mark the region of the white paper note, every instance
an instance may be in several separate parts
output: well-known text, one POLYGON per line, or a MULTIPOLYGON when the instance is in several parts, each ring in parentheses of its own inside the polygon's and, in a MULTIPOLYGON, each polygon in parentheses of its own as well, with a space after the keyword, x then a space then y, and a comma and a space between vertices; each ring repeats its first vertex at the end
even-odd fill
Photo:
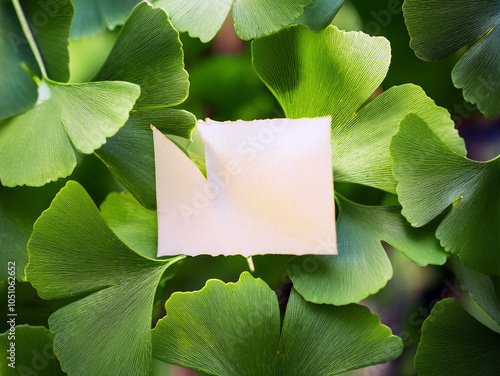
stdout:
POLYGON ((337 254, 333 184, 330 144, 330 117, 310 119, 279 119, 229 122, 199 121, 198 127, 205 144, 207 175, 206 179, 193 162, 172 142, 157 130, 153 128, 155 151, 159 241, 158 256, 183 254, 192 255, 208 254, 213 256, 240 254, 246 256, 261 254, 337 254))

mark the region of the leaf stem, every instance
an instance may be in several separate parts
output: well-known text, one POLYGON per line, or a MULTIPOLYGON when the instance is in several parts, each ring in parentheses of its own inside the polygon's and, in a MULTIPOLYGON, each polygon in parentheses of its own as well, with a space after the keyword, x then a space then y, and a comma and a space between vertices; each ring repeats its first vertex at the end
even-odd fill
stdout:
POLYGON ((251 272, 255 272, 255 268, 253 260, 253 259, 251 256, 247 258, 248 265, 251 272))
POLYGON ((26 38, 27 38, 28 42, 37 62, 43 77, 48 78, 47 72, 41 55, 24 13, 20 4, 18 0, 12 0, 12 2, 19 20, 26 38))

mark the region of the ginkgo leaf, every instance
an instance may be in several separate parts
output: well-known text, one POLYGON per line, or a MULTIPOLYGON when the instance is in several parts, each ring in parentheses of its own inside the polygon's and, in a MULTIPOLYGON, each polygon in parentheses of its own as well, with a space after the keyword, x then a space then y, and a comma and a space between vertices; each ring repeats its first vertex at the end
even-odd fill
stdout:
POLYGON ((470 294, 471 296, 478 304, 481 307, 500 325, 500 277, 496 276, 490 276, 475 272, 460 263, 459 259, 456 256, 450 259, 451 263, 451 267, 462 289, 470 294))
POLYGON ((137 85, 124 82, 101 82, 81 84, 62 84, 44 79, 39 88, 39 96, 37 104, 26 112, 0 125, 0 178, 3 185, 10 187, 20 185, 40 186, 69 175, 76 165, 75 149, 80 152, 89 154, 106 142, 106 138, 115 134, 126 121, 135 101, 141 92, 137 85))
POLYGON ((0 350, 2 354, 0 358, 0 372, 2 376, 25 376, 29 375, 46 376, 61 376, 66 375, 61 369, 58 360, 53 352, 53 333, 45 327, 23 325, 14 327, 14 332, 7 331, 0 336, 0 350), (10 351, 12 344, 14 342, 12 359, 10 351), (13 332, 14 337, 10 336, 13 332))
POLYGON ((402 213, 414 226, 419 227, 429 222, 453 204, 453 208, 437 228, 436 235, 445 249, 452 253, 457 253, 464 265, 478 272, 489 274, 500 274, 500 196, 498 192, 500 181, 500 157, 488 162, 476 162, 454 152, 437 137, 423 120, 416 115, 410 114, 401 123, 399 132, 394 136, 391 149, 394 162, 393 171, 398 183, 397 191, 403 208, 402 213))
POLYGON ((446 110, 437 106, 419 87, 412 85, 394 87, 380 95, 368 104, 364 105, 383 80, 390 64, 390 46, 386 39, 367 35, 359 32, 343 32, 332 26, 319 33, 314 33, 299 25, 284 29, 276 34, 256 40, 252 43, 253 63, 258 74, 277 98, 289 118, 311 117, 330 115, 332 119, 331 141, 333 170, 335 180, 362 184, 395 193, 396 182, 392 174, 392 163, 389 150, 391 139, 398 130, 399 123, 409 113, 414 112, 427 119, 444 142, 460 154, 466 154, 464 143, 452 126, 454 124, 446 110))
POLYGON ((372 37, 360 32, 343 32, 332 26, 319 33, 314 33, 303 26, 297 25, 283 29, 278 33, 252 41, 253 64, 260 77, 277 98, 288 117, 293 118, 308 116, 313 117, 331 115, 333 124, 345 122, 352 117, 380 85, 388 70, 391 58, 389 41, 381 37, 372 37))
MULTIPOLYGON (((9 188, 0 186, 0 242, 2 246, 0 248, 0 260, 2 265, 8 265, 8 262, 15 262, 16 279, 20 280, 25 280, 25 268, 28 262, 28 256, 27 245, 32 232, 32 227, 36 220, 44 210, 48 208, 55 195, 63 185, 58 182, 36 188, 28 187, 23 187, 9 188)), ((0 280, 7 280, 7 268, 5 267, 0 272, 0 280)))
POLYGON ((153 7, 145 1, 135 7, 132 13, 123 26, 116 42, 106 61, 93 80, 98 81, 124 81, 134 83, 141 86, 141 95, 136 104, 135 109, 144 109, 160 106, 167 107, 180 104, 187 98, 189 85, 188 74, 184 69, 183 52, 178 32, 172 26, 167 15, 163 9, 153 7))
MULTIPOLYGON (((374 207, 357 204, 337 194, 337 201, 340 213, 337 222, 338 256, 303 256, 294 258, 289 261, 288 272, 296 290, 308 301, 315 303, 323 303, 341 305, 358 302, 382 289, 392 276, 392 266, 380 241, 385 241, 421 267, 430 264, 443 265, 447 258, 434 235, 435 228, 415 229, 401 216, 401 206, 374 207)), ((328 246, 326 239, 318 243, 319 246, 328 246)))
POLYGON ((433 129, 445 143, 458 153, 464 155, 466 154, 465 144, 454 128, 454 123, 447 110, 435 105, 434 101, 425 95, 424 91, 420 87, 410 84, 390 88, 361 109, 356 115, 344 125, 332 124, 332 134, 331 138, 333 171, 335 180, 359 183, 394 193, 396 188, 396 181, 392 174, 392 160, 390 154, 390 145, 392 138, 398 131, 398 125, 405 115, 413 111, 433 125, 433 129))
POLYGON ((153 332, 153 356, 166 362, 200 370, 211 375, 228 376, 274 375, 293 376, 322 376, 333 375, 370 365, 386 362, 399 356, 403 348, 401 340, 391 334, 390 329, 380 324, 378 316, 371 314, 366 307, 355 305, 340 307, 307 303, 292 289, 282 326, 277 295, 262 281, 244 272, 237 283, 225 284, 218 280, 210 280, 201 291, 186 293, 174 293, 166 304, 167 316, 159 321, 153 332))
POLYGON ((313 4, 315 0, 208 0, 193 0, 188 2, 181 0, 155 0, 154 4, 165 9, 171 18, 174 25, 181 32, 188 31, 191 37, 198 37, 203 42, 208 42, 216 35, 231 10, 235 31, 241 39, 248 40, 273 33, 290 24, 300 17, 304 12, 304 8, 313 4))
MULTIPOLYGON (((0 120, 19 114, 35 104, 37 97, 37 85, 26 69, 41 78, 41 72, 31 49, 13 5, 11 1, 0 1, 0 64, 1 68, 0 73, 0 120)), ((33 40, 37 45, 49 78, 65 83, 69 78, 68 38, 73 16, 73 7, 70 0, 46 2, 21 0, 20 5, 24 15, 27 27, 35 28, 36 32, 33 36, 33 40)))
POLYGON ((28 246, 30 261, 26 270, 28 279, 43 299, 57 299, 67 297, 80 297, 80 299, 56 311, 49 319, 49 326, 55 334, 54 350, 61 362, 61 368, 71 375, 134 375, 151 375, 151 336, 150 331, 152 306, 157 284, 166 268, 183 257, 162 261, 150 259, 133 251, 118 238, 108 226, 84 189, 77 182, 69 182, 58 194, 50 206, 35 223, 33 234, 28 246))
MULTIPOLYGON (((456 152, 465 155, 465 144, 453 127, 453 123, 447 111, 436 106, 419 87, 408 85, 392 88, 365 105, 370 96, 381 83, 387 71, 390 60, 390 46, 385 38, 374 38, 359 32, 345 33, 332 26, 316 34, 301 26, 294 26, 283 30, 276 34, 256 40, 252 44, 254 68, 279 101, 288 117, 332 115, 331 143, 334 180, 363 184, 395 193, 397 183, 392 174, 392 161, 390 155, 390 143, 402 118, 414 111, 432 122, 434 131, 456 152)), ((398 248, 416 250, 407 254, 420 265, 445 263, 445 259, 431 231, 426 229, 421 233, 412 230, 396 208, 367 208, 366 219, 372 215, 370 211, 376 211, 392 224, 392 233, 384 229, 371 240, 372 247, 359 240, 356 230, 344 231, 339 228, 338 237, 348 237, 349 241, 339 241, 339 255, 335 257, 314 257, 316 267, 307 263, 308 257, 294 259, 290 264, 289 271, 299 291, 308 301, 344 304, 359 301, 383 287, 392 274, 392 269, 380 242, 384 237, 398 234, 404 246, 398 248), (356 265, 354 260, 367 266, 362 274, 348 269, 356 265), (415 247, 421 240, 429 251, 420 255, 415 247), (304 269, 322 267, 322 273, 309 273, 304 269), (345 290, 337 289, 339 279, 347 286, 345 290), (341 267, 345 273, 331 273, 341 267), (318 283, 315 278, 320 278, 328 282, 318 283), (329 286, 326 290, 320 291, 320 286, 329 286)), ((346 229, 354 228, 369 229, 365 233, 373 235, 377 224, 363 222, 362 217, 354 216, 346 229)), ((340 215, 339 224, 344 221, 340 215)))
POLYGON ((171 134, 190 139, 191 131, 196 125, 196 118, 190 113, 181 110, 166 108, 162 108, 141 112, 132 112, 128 121, 118 132, 115 136, 111 138, 99 149, 95 153, 128 190, 147 208, 152 210, 156 210, 156 191, 155 168, 153 137, 150 126, 152 125, 165 134, 171 134))
POLYGON ((32 32, 34 41, 42 59, 44 68, 47 74, 47 78, 60 82, 67 82, 70 76, 69 67, 69 54, 68 49, 70 28, 74 14, 74 9, 71 1, 67 0, 43 2, 38 1, 20 0, 21 6, 30 30, 32 32))
POLYGON ((405 0, 403 9, 406 22, 411 38, 411 46, 419 57, 425 60, 437 60, 445 57, 480 37, 496 25, 500 6, 499 0, 456 0, 452 2, 448 0, 405 0))
POLYGON ((153 138, 150 125, 153 125, 166 134, 189 138, 196 125, 196 117, 185 111, 167 108, 184 102, 189 90, 188 74, 184 69, 183 52, 178 32, 173 28, 164 10, 155 8, 144 2, 136 7, 124 25, 113 49, 105 63, 94 80, 121 80, 141 85, 141 94, 130 116, 129 120, 121 130, 96 152, 97 156, 107 165, 110 170, 131 193, 148 209, 156 210, 156 198, 153 138))
POLYGON ((117 26, 123 24, 136 4, 142 0, 108 0, 104 1, 98 0, 72 0, 75 8, 75 15, 72 26, 71 33, 71 39, 91 38, 107 28, 112 30, 117 26))
POLYGON ((278 119, 228 122, 200 121, 197 126, 204 140, 207 165, 207 179, 203 176, 197 166, 171 141, 154 128, 154 135, 158 213, 158 256, 182 254, 192 255, 208 254, 213 256, 239 254, 246 256, 261 254, 336 254, 335 231, 335 213, 329 142, 330 117, 310 119, 278 119), (317 240, 329 238, 333 245, 329 249, 317 247, 317 240))
POLYGON ((39 72, 37 64, 24 35, 11 2, 2 1, 0 4, 0 65, 2 69, 0 72, 0 88, 2 88, 2 95, 0 95, 0 119, 7 118, 22 112, 33 105, 36 101, 37 95, 37 87, 35 82, 23 68, 22 63, 33 72, 39 72))
MULTIPOLYGON (((129 83, 140 85, 141 95, 137 103, 136 109, 142 111, 148 110, 157 106, 170 106, 178 104, 186 98, 189 84, 183 62, 183 53, 178 33, 172 27, 165 12, 161 9, 156 9, 145 2, 136 7, 124 26, 108 59, 95 79, 104 80, 120 80, 128 83, 112 82, 87 84, 78 87, 90 88, 94 85, 105 85, 112 90, 101 98, 99 94, 81 98, 74 103, 65 102, 64 113, 72 112, 73 121, 91 121, 109 126, 107 118, 113 118, 113 131, 107 129, 104 135, 98 133, 101 127, 93 127, 93 134, 85 135, 90 145, 86 145, 84 152, 91 152, 103 144, 105 140, 103 136, 112 136, 125 123, 130 107, 137 98, 139 88, 129 83), (81 101, 93 98, 102 102, 83 108, 77 106, 81 101), (129 85, 129 92, 125 94, 116 90, 117 85, 129 85)), ((22 129, 26 132, 32 128, 41 133, 40 140, 51 138, 51 144, 37 142, 30 153, 24 153, 20 159, 14 151, 23 149, 22 145, 12 145, 12 140, 24 135, 27 139, 23 145, 30 146, 31 134, 27 135, 17 134, 22 131, 7 130, 12 124, 0 125, 0 144, 9 144, 11 149, 4 151, 18 164, 5 167, 18 180, 14 183, 4 179, 2 169, 0 165, 0 176, 5 185, 21 184, 40 185, 63 176, 67 176, 73 169, 76 163, 71 146, 61 128, 44 121, 45 127, 29 123, 41 116, 46 116, 45 112, 40 110, 41 106, 36 106, 26 113, 10 121, 15 124, 28 123, 22 129), (20 163, 33 157, 34 152, 53 162, 43 164, 43 169, 38 170, 38 166, 29 166, 23 171, 15 170, 20 163), (46 131, 49 125, 55 130, 51 133, 46 131)), ((124 184, 133 193, 148 207, 155 208, 154 167, 148 160, 153 161, 152 136, 150 132, 144 137, 136 132, 135 127, 131 127, 133 132, 125 131, 99 155, 124 184), (145 147, 141 151, 144 157, 143 166, 135 154, 122 152, 139 148, 145 147), (136 145, 137 137, 144 141, 136 145)), ((159 111, 137 117, 145 120, 156 120, 160 129, 164 123, 172 123, 167 127, 170 133, 186 137, 195 125, 194 116, 179 110, 159 111)), ((47 94, 46 85, 42 84, 40 91, 42 95, 38 104, 44 105, 47 94)), ((69 135, 76 149, 80 149, 80 145, 76 144, 73 135, 69 135)), ((74 131, 82 133, 87 127, 75 127, 74 131)), ((55 112, 50 112, 55 124, 58 120, 55 112)), ((46 79, 45 83, 56 84, 46 79)))
POLYGON ((217 34, 233 5, 233 0, 203 1, 193 1, 187 2, 180 0, 158 0, 154 1, 154 6, 160 6, 166 10, 177 30, 184 32, 188 31, 191 37, 197 37, 204 43, 210 41, 217 34))
POLYGON ((411 40, 411 45, 417 56, 425 60, 435 60, 443 58, 476 40, 482 38, 460 59, 453 72, 453 80, 456 87, 463 89, 464 98, 472 103, 477 104, 479 109, 488 117, 500 117, 500 53, 498 47, 500 32, 498 25, 500 18, 500 2, 496 0, 406 0, 403 6, 404 14, 411 40))
POLYGON ((304 25, 308 27, 311 31, 318 32, 324 29, 329 26, 332 22, 335 16, 341 7, 345 0, 316 0, 313 5, 305 8, 304 13, 296 22, 304 25))
MULTIPOLYGON (((486 117, 495 118, 500 116, 500 50, 498 46, 500 42, 500 27, 498 25, 472 47, 472 49, 461 58, 455 67, 452 73, 453 81, 456 87, 463 89, 464 98, 471 103, 477 104, 478 108, 486 117)), ((500 21, 500 4, 499 9, 498 17, 500 21)))
POLYGON ((108 195, 100 208, 101 214, 113 231, 120 239, 132 249, 149 258, 156 258, 158 243, 157 212, 143 207, 129 192, 123 193, 119 193, 113 192, 108 195))
POLYGON ((491 330, 479 322, 467 312, 452 298, 448 298, 437 303, 422 326, 422 335, 415 360, 415 366, 419 376, 432 376, 436 375, 449 376, 488 375, 497 375, 500 368, 500 334, 491 330))

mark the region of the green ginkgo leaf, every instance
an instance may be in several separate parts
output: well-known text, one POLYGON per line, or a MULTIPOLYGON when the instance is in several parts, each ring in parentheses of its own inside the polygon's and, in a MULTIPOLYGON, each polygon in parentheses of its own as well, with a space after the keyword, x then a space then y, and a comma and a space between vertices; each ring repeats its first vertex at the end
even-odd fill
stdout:
POLYGON ((141 112, 132 112, 128 121, 122 129, 113 137, 109 139, 95 154, 107 165, 110 170, 135 197, 148 209, 156 210, 156 190, 155 167, 153 137, 151 130, 151 124, 164 133, 177 135, 182 137, 189 138, 192 130, 196 124, 196 118, 188 112, 176 109, 162 108, 141 112))
POLYGON ((74 376, 101 375, 151 375, 151 313, 156 287, 164 271, 181 257, 161 261, 148 258, 135 252, 122 242, 107 225, 92 200, 77 182, 69 182, 58 194, 50 206, 35 223, 33 234, 28 246, 30 259, 27 269, 27 277, 43 299, 57 299, 67 297, 80 297, 80 299, 56 311, 49 319, 49 326, 55 334, 54 350, 61 362, 62 369, 74 376))
POLYGON ((446 251, 459 255, 462 263, 475 271, 488 274, 500 274, 500 195, 498 189, 500 182, 500 157, 488 162, 476 162, 454 152, 435 135, 424 120, 415 115, 410 114, 401 123, 399 132, 394 136, 391 149, 394 162, 393 171, 398 183, 397 189, 399 200, 403 207, 402 213, 416 228, 425 225, 453 204, 453 208, 437 228, 436 235, 446 251))
MULTIPOLYGON (((11 1, 0 1, 0 120, 19 114, 35 104, 37 97, 37 86, 30 73, 41 77, 42 73, 33 54, 17 13, 11 1)), ((55 2, 47 2, 22 0, 18 2, 23 12, 25 27, 36 28, 36 33, 31 35, 43 61, 48 77, 56 81, 65 82, 69 79, 69 69, 68 40, 73 14, 73 7, 70 0, 63 0, 55 2)))
POLYGON ((98 0, 72 0, 75 8, 75 15, 72 26, 71 33, 71 39, 91 38, 107 28, 112 30, 117 26, 123 24, 133 9, 141 0, 108 0, 104 1, 98 0))
POLYGON ((23 325, 14 328, 14 332, 8 331, 0 335, 0 350, 2 354, 0 358, 0 374, 3 376, 25 376, 29 375, 46 376, 61 376, 66 375, 61 369, 58 360, 53 352, 53 333, 45 327, 38 327, 23 325), (14 343, 13 360, 8 358, 10 357, 11 343, 14 343), (14 337, 9 336, 14 333, 14 337))
POLYGON ((479 322, 461 307, 455 300, 448 298, 437 303, 422 326, 422 335, 415 360, 415 365, 419 376, 458 376, 481 375, 497 375, 500 368, 500 333, 491 330, 479 322))
POLYGON ((237 283, 225 284, 218 280, 210 280, 201 291, 186 293, 174 293, 166 304, 167 316, 159 321, 153 332, 153 356, 163 361, 200 370, 211 375, 228 376, 278 375, 289 376, 322 376, 333 375, 375 364, 386 362, 399 356, 403 348, 401 340, 391 334, 390 329, 380 324, 379 317, 370 313, 367 307, 355 305, 340 307, 308 303, 292 289, 283 324, 280 321, 280 312, 277 296, 262 280, 253 278, 249 273, 243 273, 237 283))
POLYGON ((150 126, 142 121, 152 121, 172 134, 188 137, 195 124, 195 118, 191 114, 178 110, 162 109, 181 103, 187 96, 189 84, 183 61, 183 53, 178 34, 170 23, 164 10, 154 8, 144 1, 135 8, 125 24, 111 53, 94 80, 107 81, 84 84, 62 85, 44 78, 39 89, 40 96, 36 106, 27 112, 0 125, 0 145, 7 146, 0 154, 7 157, 0 165, 0 178, 3 184, 8 186, 24 184, 38 186, 61 177, 68 176, 76 165, 73 146, 79 151, 89 153, 103 145, 106 137, 113 136, 125 122, 133 105, 138 120, 128 125, 127 129, 105 147, 99 155, 121 182, 149 208, 156 206, 154 184, 153 144, 151 130, 146 134, 136 124, 150 126), (141 162, 137 154, 122 152, 139 149, 144 158, 141 162), (58 94, 58 109, 48 103, 54 103, 56 90, 58 94), (28 161, 39 160, 42 168, 28 161), (90 88, 103 89, 91 93, 90 88), (88 123, 100 125, 89 128, 88 123), (153 109, 149 114, 138 114, 153 109), (86 139, 82 149, 81 138, 86 139), (76 93, 73 88, 79 88, 80 92, 76 93), (68 101, 76 95, 76 100, 68 101), (71 122, 67 119, 71 114, 71 122))
POLYGON ((167 108, 181 103, 187 98, 189 86, 188 75, 184 69, 183 52, 178 32, 172 26, 164 10, 152 7, 146 3, 141 3, 136 7, 123 27, 115 45, 107 60, 94 80, 121 80, 141 85, 141 94, 128 121, 121 130, 96 152, 97 156, 107 165, 110 170, 133 195, 147 208, 156 210, 155 172, 153 138, 150 125, 154 126, 164 133, 189 138, 196 124, 196 117, 185 111, 167 108))
MULTIPOLYGON (((58 182, 36 188, 28 187, 7 188, 0 185, 0 264, 7 266, 9 262, 15 262, 16 279, 20 280, 25 280, 25 268, 28 262, 28 258, 27 245, 32 232, 33 225, 42 212, 48 208, 53 198, 63 185, 58 182)), ((0 280, 7 280, 8 275, 7 267, 0 269, 0 280)))
POLYGON ((172 26, 167 15, 163 9, 152 7, 148 2, 143 2, 136 6, 124 25, 112 50, 105 63, 92 81, 127 81, 141 86, 141 95, 135 106, 135 110, 144 110, 150 107, 167 107, 180 104, 187 98, 189 86, 188 73, 184 70, 183 51, 178 32, 172 26))
POLYGON ((464 143, 452 126, 454 124, 446 110, 437 106, 419 87, 412 85, 395 86, 380 95, 369 103, 364 105, 383 80, 387 72, 391 58, 389 42, 385 38, 374 37, 358 32, 343 32, 332 26, 319 33, 314 33, 300 25, 287 28, 273 35, 256 40, 252 43, 253 63, 258 74, 277 98, 289 118, 315 117, 330 115, 332 119, 332 130, 331 137, 334 180, 358 183, 395 193, 396 182, 392 174, 392 162, 389 150, 391 139, 398 130, 399 123, 409 113, 414 112, 427 119, 441 139, 454 150, 461 154, 466 154, 464 143))
MULTIPOLYGON (((392 276, 392 266, 380 241, 385 241, 421 267, 430 264, 443 265, 447 258, 434 235, 435 228, 431 226, 421 230, 413 228, 402 216, 400 206, 377 207, 357 204, 337 194, 337 201, 340 212, 337 222, 337 233, 338 255, 332 256, 302 256, 293 258, 289 263, 288 272, 296 290, 307 300, 319 304, 323 303, 341 305, 358 302, 382 289, 392 276)), ((328 245, 327 239, 318 242, 319 247, 328 245)))
POLYGON ((341 7, 345 0, 316 0, 313 5, 305 8, 304 13, 296 22, 302 24, 306 26, 311 30, 315 32, 319 32, 329 26, 332 22, 335 16, 341 7))
POLYGON ((313 4, 315 0, 194 0, 187 2, 183 0, 155 0, 154 4, 165 9, 171 18, 176 29, 182 32, 189 31, 190 36, 199 38, 203 42, 207 42, 214 38, 231 10, 235 31, 241 39, 248 40, 273 33, 294 22, 304 13, 304 8, 313 4))
MULTIPOLYGON (((500 48, 498 48, 500 41, 500 26, 497 26, 473 46, 473 48, 462 57, 456 65, 452 73, 453 82, 457 88, 463 89, 464 98, 468 101, 477 105, 478 109, 488 118, 495 118, 500 116, 500 48)), ((498 19, 500 24, 500 1, 498 1, 498 19)))
POLYGON ((470 294, 473 299, 477 302, 480 307, 500 325, 500 277, 496 276, 490 276, 475 272, 460 263, 459 259, 456 256, 450 259, 451 267, 462 289, 470 294))
MULTIPOLYGON (((445 143, 462 155, 466 153, 464 142, 453 128, 453 122, 445 109, 439 107, 417 86, 405 85, 389 89, 367 104, 368 99, 379 86, 384 78, 390 64, 390 47, 387 39, 371 37, 359 32, 346 33, 332 26, 319 33, 314 33, 299 25, 287 28, 273 35, 252 42, 253 64, 258 74, 277 98, 289 118, 315 117, 328 115, 332 117, 331 141, 333 174, 335 180, 362 184, 395 193, 397 183, 392 174, 392 160, 390 154, 390 144, 400 122, 409 113, 416 112, 433 123, 433 128, 445 143)), ((379 241, 398 238, 397 247, 420 265, 442 264, 446 261, 430 230, 417 231, 411 229, 396 208, 371 208, 355 205, 344 200, 338 205, 344 205, 346 213, 339 218, 339 255, 331 258, 313 258, 322 272, 310 273, 304 270, 313 266, 307 264, 308 257, 294 259, 290 264, 289 273, 306 300, 342 304, 357 302, 382 288, 392 275, 392 267, 379 241), (362 212, 364 216, 349 216, 350 208, 362 212), (390 222, 368 222, 371 215, 390 222), (361 242, 356 231, 361 231, 368 240, 361 242), (426 252, 415 252, 424 243, 426 252), (344 289, 337 289, 338 282, 344 285, 344 289), (364 266, 361 273, 357 264, 364 266)))
POLYGON ((0 179, 3 185, 11 187, 19 185, 41 186, 71 173, 76 165, 75 149, 80 152, 89 154, 106 142, 106 138, 115 134, 128 118, 128 115, 140 93, 138 85, 125 82, 102 82, 79 84, 61 84, 44 78, 39 88, 39 97, 36 105, 26 112, 0 125, 0 179))
POLYGON ((417 56, 425 60, 435 60, 443 58, 472 42, 481 38, 462 58, 456 65, 452 75, 455 86, 463 89, 464 98, 470 102, 476 104, 485 116, 494 118, 500 116, 500 50, 497 46, 500 42, 500 30, 498 25, 500 21, 500 0, 406 0, 403 6, 404 14, 411 39, 411 45, 417 56))
POLYGON ((100 208, 101 214, 113 231, 121 240, 131 248, 145 256, 153 259, 157 257, 158 238, 157 223, 158 220, 156 211, 147 209, 138 202, 129 192, 121 193, 112 192, 108 195, 100 208))

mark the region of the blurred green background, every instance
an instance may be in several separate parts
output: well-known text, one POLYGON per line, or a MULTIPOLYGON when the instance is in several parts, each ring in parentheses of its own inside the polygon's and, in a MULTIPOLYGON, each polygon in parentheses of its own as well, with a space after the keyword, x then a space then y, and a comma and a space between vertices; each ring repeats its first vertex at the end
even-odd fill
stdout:
MULTIPOLYGON (((474 107, 463 99, 461 92, 454 87, 451 78, 452 68, 465 50, 460 51, 444 60, 431 63, 419 60, 409 46, 409 38, 401 10, 402 0, 347 0, 332 23, 341 29, 363 31, 373 35, 384 36, 391 42, 393 58, 390 70, 379 91, 398 85, 411 82, 421 86, 437 104, 449 110, 461 135, 465 138, 471 159, 488 160, 500 154, 500 120, 486 120, 474 107)), ((179 107, 192 112, 201 120, 207 117, 222 121, 228 120, 284 117, 279 105, 252 69, 250 44, 237 39, 230 22, 226 22, 220 32, 211 43, 205 44, 184 34, 180 36, 184 46, 186 68, 190 76, 190 97, 179 107)), ((459 300, 477 317, 488 324, 480 309, 460 290, 452 274, 444 267, 420 268, 392 249, 387 247, 394 269, 394 277, 382 291, 363 302, 380 315, 383 323, 390 326, 394 333, 402 337, 405 345, 403 356, 393 362, 356 371, 347 374, 368 376, 387 375, 411 376, 416 374, 413 361, 420 334, 420 327, 436 300, 451 296, 459 300)), ((250 269, 244 257, 200 257, 188 258, 169 270, 163 278, 157 293, 154 314, 155 321, 165 315, 163 307, 166 300, 174 291, 191 291, 201 289, 209 278, 217 278, 227 282, 237 280, 241 272, 250 269)), ((119 31, 106 31, 92 39, 72 41, 70 45, 71 82, 84 82, 96 73, 111 49, 119 31)), ((82 157, 71 179, 80 181, 99 206, 109 192, 124 190, 94 154, 82 157)), ((18 283, 18 312, 25 312, 19 318, 19 324, 46 325, 50 314, 70 301, 44 301, 37 297, 36 292, 28 283, 18 283)), ((287 256, 259 256, 254 258, 255 276, 263 278, 278 294, 284 306, 291 286, 286 274, 287 256)), ((397 203, 396 197, 373 189, 349 184, 338 184, 336 189, 346 196, 360 203, 376 205, 397 203)), ((200 374, 190 370, 185 370, 155 361, 155 375, 187 376, 200 374)), ((191 149, 193 153, 203 155, 203 148, 195 132, 191 149)), ((6 295, 5 284, 0 284, 1 294, 6 295)), ((0 333, 7 329, 3 322, 0 333)))

